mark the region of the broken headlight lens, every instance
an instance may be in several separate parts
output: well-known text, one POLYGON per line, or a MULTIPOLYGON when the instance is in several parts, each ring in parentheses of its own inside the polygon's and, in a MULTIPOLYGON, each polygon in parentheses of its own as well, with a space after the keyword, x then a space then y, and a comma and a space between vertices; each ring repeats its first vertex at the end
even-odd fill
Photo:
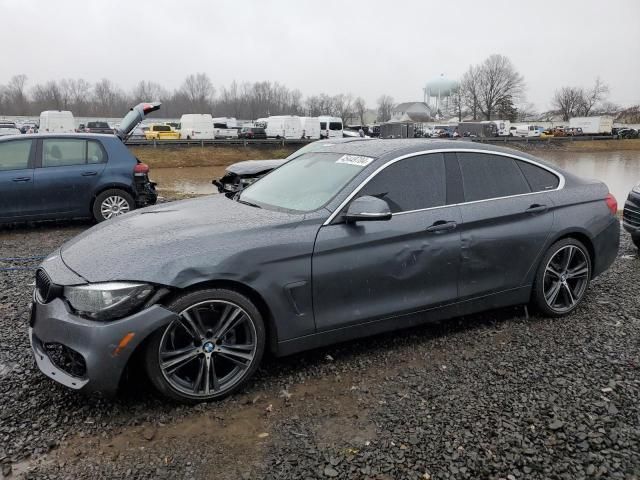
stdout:
POLYGON ((80 314, 95 320, 109 320, 122 317, 143 303, 153 291, 153 287, 149 284, 125 282, 109 282, 75 286, 68 286, 64 288, 64 296, 72 307, 80 314))

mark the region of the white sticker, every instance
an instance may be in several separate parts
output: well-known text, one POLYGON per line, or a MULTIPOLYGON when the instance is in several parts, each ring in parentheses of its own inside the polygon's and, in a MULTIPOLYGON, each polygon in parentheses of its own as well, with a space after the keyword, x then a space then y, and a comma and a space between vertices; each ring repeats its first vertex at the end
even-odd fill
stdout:
POLYGON ((344 155, 338 159, 335 163, 355 165, 357 166, 364 167, 370 164, 374 159, 370 157, 355 155, 344 155))

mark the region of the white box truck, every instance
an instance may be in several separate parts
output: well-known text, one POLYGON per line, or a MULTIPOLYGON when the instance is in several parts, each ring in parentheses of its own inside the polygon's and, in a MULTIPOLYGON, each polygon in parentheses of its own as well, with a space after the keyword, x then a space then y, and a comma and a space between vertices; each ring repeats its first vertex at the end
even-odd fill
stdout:
POLYGON ((254 122, 256 126, 264 126, 268 138, 274 138, 279 139, 283 138, 288 139, 298 139, 302 138, 303 129, 302 126, 301 118, 297 116, 272 116, 265 118, 260 118, 254 122))
POLYGON ((185 114, 181 116, 180 123, 180 139, 197 140, 205 140, 214 139, 214 126, 212 116, 209 114, 185 114))
POLYGON ((40 115, 39 132, 44 133, 48 132, 59 133, 72 133, 76 131, 75 119, 71 111, 65 111, 56 110, 52 111, 43 111, 40 115))
POLYGON ((343 138, 343 125, 341 117, 323 116, 319 116, 320 125, 321 133, 321 138, 343 138))
POLYGON ((320 129, 320 122, 318 117, 300 117, 302 125, 303 132, 301 136, 308 139, 320 139, 321 130, 320 129))
POLYGON ((613 118, 606 116, 595 116, 591 117, 575 117, 570 119, 569 124, 569 128, 581 128, 584 135, 599 135, 597 134, 609 135, 612 133, 613 123, 613 118))

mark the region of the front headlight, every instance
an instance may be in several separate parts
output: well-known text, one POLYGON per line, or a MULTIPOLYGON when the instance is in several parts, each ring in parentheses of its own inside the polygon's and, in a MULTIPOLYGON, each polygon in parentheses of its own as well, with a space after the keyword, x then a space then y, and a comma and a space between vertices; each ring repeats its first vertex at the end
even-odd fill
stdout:
POLYGON ((635 193, 636 193, 640 194, 640 183, 638 184, 637 185, 633 187, 632 191, 635 193))
POLYGON ((252 184, 257 181, 260 177, 253 177, 249 178, 245 178, 241 179, 241 182, 244 188, 252 184))
POLYGON ((108 320, 122 317, 144 302, 153 291, 153 287, 147 284, 126 282, 108 282, 85 285, 64 287, 64 296, 72 307, 80 314, 96 320, 108 320))

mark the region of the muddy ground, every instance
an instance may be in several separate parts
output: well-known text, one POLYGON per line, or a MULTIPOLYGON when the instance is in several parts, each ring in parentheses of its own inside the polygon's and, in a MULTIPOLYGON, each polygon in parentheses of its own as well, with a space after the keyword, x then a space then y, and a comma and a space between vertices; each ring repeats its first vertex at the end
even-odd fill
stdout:
POLYGON ((640 478, 640 260, 626 233, 614 267, 594 281, 582 306, 563 320, 526 316, 523 308, 505 309, 321 349, 282 359, 268 358, 247 390, 222 402, 189 407, 178 406, 157 398, 151 388, 137 377, 129 380, 118 397, 111 400, 83 396, 67 390, 40 374, 32 359, 27 338, 28 310, 35 268, 39 258, 91 225, 69 221, 1 230, 2 258, 0 276, 0 458, 1 474, 8 478, 155 478, 218 479, 259 478, 272 479, 335 478, 378 479, 523 479, 640 478))

